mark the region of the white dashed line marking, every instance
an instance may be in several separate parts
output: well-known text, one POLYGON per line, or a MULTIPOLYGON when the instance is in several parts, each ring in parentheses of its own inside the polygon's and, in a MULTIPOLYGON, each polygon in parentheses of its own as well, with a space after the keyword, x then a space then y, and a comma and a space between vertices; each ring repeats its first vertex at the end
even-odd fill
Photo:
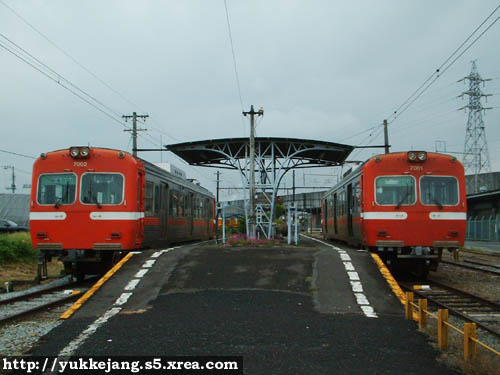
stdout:
POLYGON ((121 308, 115 307, 109 310, 101 317, 97 319, 90 325, 76 338, 69 343, 58 355, 58 357, 68 357, 72 356, 78 347, 102 325, 115 315, 120 312, 121 308))
MULTIPOLYGON (((112 317, 120 312, 123 308, 114 306, 102 316, 97 319, 91 324, 79 335, 66 346, 58 355, 60 357, 71 357, 75 352, 92 334, 96 332, 98 328, 108 321, 112 317)), ((155 263, 156 259, 152 259, 145 262, 142 269, 137 272, 134 277, 139 279, 133 279, 125 286, 124 290, 132 290, 136 287, 140 280, 149 270, 155 263)), ((132 292, 123 292, 113 305, 124 305, 133 294, 132 292)), ((183 246, 178 246, 171 248, 162 250, 155 253, 150 257, 157 258, 164 253, 183 246)), ((141 254, 141 251, 134 251, 133 254, 141 254)))
POLYGON ((354 267, 351 262, 343 262, 344 266, 347 272, 348 271, 353 271, 355 270, 354 267))
POLYGON ((349 255, 347 254, 341 253, 340 256, 343 261, 351 261, 351 259, 349 255))
POLYGON ((144 268, 142 269, 136 273, 134 277, 138 278, 142 278, 149 270, 149 268, 144 268))
POLYGON ((314 240, 335 250, 338 252, 341 259, 342 260, 351 284, 352 290, 357 303, 362 311, 366 317, 374 318, 378 317, 374 310, 370 305, 367 297, 363 293, 363 289, 362 284, 360 280, 359 275, 355 270, 355 266, 351 263, 351 259, 345 250, 329 244, 317 239, 307 236, 303 236, 305 237, 314 240))
POLYGON ((156 259, 152 259, 154 260, 147 260, 143 265, 144 268, 151 268, 154 264, 156 261, 156 259))
POLYGON ((114 304, 115 305, 121 305, 125 304, 133 293, 129 292, 131 293, 122 293, 120 297, 118 298, 114 304))
POLYGON ((141 279, 131 279, 127 285, 126 285, 124 289, 128 291, 135 289, 135 287, 139 284, 140 280, 141 279))
POLYGON ((360 281, 359 276, 357 272, 352 272, 351 271, 347 272, 348 275, 350 280, 355 281, 360 281))

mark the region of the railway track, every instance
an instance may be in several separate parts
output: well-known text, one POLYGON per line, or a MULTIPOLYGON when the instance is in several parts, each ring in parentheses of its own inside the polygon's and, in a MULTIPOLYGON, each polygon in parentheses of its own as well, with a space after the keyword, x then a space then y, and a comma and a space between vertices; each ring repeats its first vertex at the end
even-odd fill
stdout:
POLYGON ((81 295, 81 290, 76 293, 71 289, 82 284, 75 283, 66 284, 29 293, 13 297, 0 300, 0 327, 11 321, 28 316, 42 310, 62 304, 73 300, 77 298, 81 295))
POLYGON ((458 267, 475 270, 478 271, 493 274, 500 276, 500 265, 494 264, 489 264, 473 260, 464 259, 464 262, 457 262, 453 261, 441 260, 441 263, 446 264, 452 265, 458 267))
POLYGON ((414 290, 413 285, 406 283, 400 283, 401 287, 412 292, 421 298, 425 298, 434 304, 442 308, 448 309, 451 315, 458 316, 467 321, 476 323, 478 327, 483 329, 500 338, 500 304, 443 284, 431 281, 426 284, 431 287, 428 289, 414 290))

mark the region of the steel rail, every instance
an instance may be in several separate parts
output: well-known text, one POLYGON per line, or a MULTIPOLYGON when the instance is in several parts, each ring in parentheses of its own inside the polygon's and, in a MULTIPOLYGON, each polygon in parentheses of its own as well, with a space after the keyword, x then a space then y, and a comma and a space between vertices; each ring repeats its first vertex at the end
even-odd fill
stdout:
MULTIPOLYGON (((430 295, 424 290, 414 290, 412 285, 405 283, 399 283, 401 287, 417 295, 429 300, 436 305, 449 310, 452 315, 458 316, 467 321, 470 322, 476 323, 478 327, 500 338, 500 331, 474 318, 465 312, 460 311, 456 308, 444 302, 439 300, 439 297, 430 295)), ((429 281, 428 283, 436 286, 449 291, 449 292, 459 296, 468 298, 475 302, 480 303, 487 307, 497 309, 500 313, 500 304, 466 292, 434 281, 429 281)))
MULTIPOLYGON (((441 263, 447 264, 455 266, 474 270, 484 272, 491 273, 496 275, 500 275, 500 271, 492 269, 485 269, 486 266, 480 267, 482 266, 475 266, 471 264, 464 264, 456 262, 451 261, 441 260, 441 263)), ((487 267, 491 267, 493 266, 489 266, 487 267)))
POLYGON ((0 299, 0 306, 2 305, 20 301, 56 291, 76 287, 81 287, 84 283, 96 281, 97 279, 97 276, 88 277, 85 281, 81 282, 76 282, 69 279, 67 283, 51 287, 40 289, 35 291, 22 294, 10 298, 0 299))
POLYGON ((49 293, 63 289, 67 289, 69 287, 76 286, 77 283, 69 281, 67 283, 56 286, 38 290, 33 292, 30 292, 13 297, 10 298, 0 299, 0 305, 3 305, 32 298, 45 294, 49 293))
POLYGON ((11 321, 27 315, 29 315, 44 309, 58 305, 72 300, 80 297, 81 293, 73 294, 65 296, 56 300, 48 302, 42 304, 29 309, 24 310, 20 312, 9 315, 0 319, 0 326, 1 326, 11 321))

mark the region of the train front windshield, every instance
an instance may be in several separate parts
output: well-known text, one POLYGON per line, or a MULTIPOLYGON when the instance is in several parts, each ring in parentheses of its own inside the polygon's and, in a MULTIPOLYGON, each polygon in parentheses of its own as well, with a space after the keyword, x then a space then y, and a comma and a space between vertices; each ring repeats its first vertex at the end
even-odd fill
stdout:
POLYGON ((459 203, 458 182, 456 178, 449 176, 422 176, 420 180, 421 202, 425 205, 443 205, 454 206, 459 203))
POLYGON ((76 175, 71 173, 64 173, 62 174, 42 174, 39 178, 37 196, 37 200, 39 204, 44 205, 67 204, 71 204, 75 202, 76 184, 76 175))
POLYGON ((81 190, 80 194, 81 202, 85 204, 97 204, 116 205, 121 204, 123 197, 123 184, 124 178, 121 174, 113 173, 86 173, 82 175, 81 190))
POLYGON ((411 176, 384 176, 376 178, 376 202, 380 205, 410 205, 415 203, 415 179, 411 176))

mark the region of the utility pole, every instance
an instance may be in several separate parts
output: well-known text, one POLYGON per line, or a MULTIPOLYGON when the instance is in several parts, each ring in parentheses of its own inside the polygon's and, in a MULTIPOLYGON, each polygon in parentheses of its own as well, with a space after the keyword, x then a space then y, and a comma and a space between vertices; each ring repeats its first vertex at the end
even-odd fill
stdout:
POLYGON ((16 189, 15 180, 15 175, 14 166, 4 166, 4 169, 8 169, 11 168, 12 172, 12 181, 11 186, 6 188, 7 190, 11 190, 14 195, 16 189))
POLYGON ((295 202, 295 170, 292 170, 293 180, 292 190, 293 194, 293 202, 295 202))
POLYGON ((389 152, 389 146, 388 129, 388 124, 387 120, 384 120, 383 124, 384 126, 384 140, 385 150, 385 154, 388 154, 389 152))
POLYGON ((133 146, 133 156, 137 158, 137 132, 140 131, 144 131, 148 129, 137 129, 137 118, 145 119, 149 117, 148 115, 139 115, 135 112, 134 111, 132 115, 123 115, 122 118, 124 118, 126 122, 128 119, 132 118, 133 124, 133 125, 132 129, 128 129, 124 130, 124 131, 133 133, 132 134, 133 146))
POLYGON ((493 188, 490 174, 491 168, 487 143, 485 132, 485 127, 482 116, 483 112, 492 107, 483 107, 481 101, 482 97, 488 97, 492 94, 483 94, 479 85, 492 79, 482 79, 478 72, 475 61, 472 61, 472 66, 471 73, 457 82, 469 80, 469 89, 459 96, 469 95, 469 104, 459 109, 468 109, 468 120, 466 130, 463 164, 466 172, 474 175, 474 181, 466 180, 466 191, 468 194, 480 192, 480 188, 485 187, 488 191, 493 188))
POLYGON ((249 142, 250 172, 250 189, 249 225, 249 231, 250 229, 249 238, 256 238, 256 224, 255 201, 255 115, 263 116, 264 112, 262 106, 256 113, 252 104, 249 112, 243 112, 244 116, 250 115, 250 138, 249 142))

